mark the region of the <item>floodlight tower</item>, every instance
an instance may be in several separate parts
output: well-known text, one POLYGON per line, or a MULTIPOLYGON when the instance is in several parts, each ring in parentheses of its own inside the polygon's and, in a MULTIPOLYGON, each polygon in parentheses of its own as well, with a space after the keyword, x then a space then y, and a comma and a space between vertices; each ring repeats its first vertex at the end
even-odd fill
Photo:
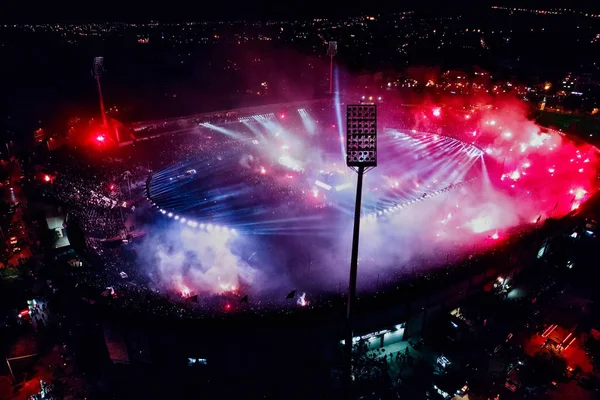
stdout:
POLYGON ((103 98, 100 81, 100 77, 103 75, 104 71, 103 61, 103 57, 94 57, 94 59, 91 74, 96 80, 99 97, 103 128, 106 130, 108 129, 108 125, 105 110, 103 98))
POLYGON ((327 54, 330 58, 330 66, 329 87, 329 94, 333 94, 333 59, 334 57, 337 53, 337 41, 329 41, 328 46, 327 54))
POLYGON ((361 206, 363 175, 371 169, 377 166, 377 131, 376 104, 371 104, 347 105, 347 116, 346 165, 358 173, 353 232, 349 285, 347 305, 347 326, 345 342, 345 376, 347 388, 349 391, 351 380, 351 371, 353 328, 352 312, 356 297, 357 271, 358 261, 359 236, 361 213, 361 206))

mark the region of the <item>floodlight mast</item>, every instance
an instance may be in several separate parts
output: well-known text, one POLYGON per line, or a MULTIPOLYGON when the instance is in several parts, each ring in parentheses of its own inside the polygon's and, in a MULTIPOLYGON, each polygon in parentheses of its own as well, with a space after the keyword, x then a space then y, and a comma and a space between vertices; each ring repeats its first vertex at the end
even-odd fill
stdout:
POLYGON ((102 91, 100 81, 100 77, 103 75, 104 71, 103 61, 103 57, 94 57, 94 59, 91 73, 95 80, 96 80, 99 97, 100 105, 100 109, 102 118, 103 128, 106 130, 108 126, 105 110, 102 91))
POLYGON ((337 53, 337 41, 329 41, 328 43, 328 47, 327 54, 330 58, 330 66, 329 85, 329 94, 333 94, 333 60, 335 56, 337 53))
POLYGON ((377 113, 375 104, 360 104, 356 105, 347 105, 346 165, 357 172, 357 188, 355 206, 349 284, 347 304, 347 325, 345 341, 345 365, 344 376, 346 383, 347 396, 350 394, 352 367, 353 323, 353 305, 356 300, 356 295, 359 241, 363 176, 365 172, 377 166, 377 113))

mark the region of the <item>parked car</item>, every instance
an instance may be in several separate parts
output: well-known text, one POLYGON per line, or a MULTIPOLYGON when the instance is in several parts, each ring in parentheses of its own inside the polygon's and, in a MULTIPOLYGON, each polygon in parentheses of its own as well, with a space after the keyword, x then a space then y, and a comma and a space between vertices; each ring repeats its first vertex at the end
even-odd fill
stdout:
POLYGON ((514 368, 509 371, 505 383, 505 387, 509 390, 513 392, 516 392, 521 386, 521 384, 519 376, 519 372, 518 368, 514 368))

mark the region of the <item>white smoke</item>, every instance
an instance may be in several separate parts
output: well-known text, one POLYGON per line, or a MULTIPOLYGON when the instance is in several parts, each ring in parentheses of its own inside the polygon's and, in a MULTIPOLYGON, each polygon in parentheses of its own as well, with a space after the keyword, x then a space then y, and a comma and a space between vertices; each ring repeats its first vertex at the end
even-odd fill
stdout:
POLYGON ((173 224, 167 228, 151 231, 150 236, 144 240, 141 252, 142 263, 148 266, 152 278, 156 284, 167 289, 180 292, 185 286, 197 294, 216 294, 238 289, 241 284, 253 286, 260 272, 253 268, 237 254, 233 250, 233 242, 239 239, 231 234, 215 232, 197 231, 173 224))

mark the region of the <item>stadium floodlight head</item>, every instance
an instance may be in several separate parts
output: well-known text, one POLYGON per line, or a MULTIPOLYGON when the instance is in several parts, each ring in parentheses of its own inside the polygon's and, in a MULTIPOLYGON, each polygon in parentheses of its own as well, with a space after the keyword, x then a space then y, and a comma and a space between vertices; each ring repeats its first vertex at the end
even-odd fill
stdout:
POLYGON ((331 57, 335 56, 337 53, 337 41, 330 41, 329 40, 328 45, 327 55, 331 57))
POLYGON ((377 131, 376 104, 360 104, 358 105, 347 105, 347 137, 346 162, 348 167, 373 167, 377 166, 377 131))
POLYGON ((94 57, 92 69, 92 76, 95 77, 100 77, 103 75, 104 71, 103 61, 103 57, 94 57))

